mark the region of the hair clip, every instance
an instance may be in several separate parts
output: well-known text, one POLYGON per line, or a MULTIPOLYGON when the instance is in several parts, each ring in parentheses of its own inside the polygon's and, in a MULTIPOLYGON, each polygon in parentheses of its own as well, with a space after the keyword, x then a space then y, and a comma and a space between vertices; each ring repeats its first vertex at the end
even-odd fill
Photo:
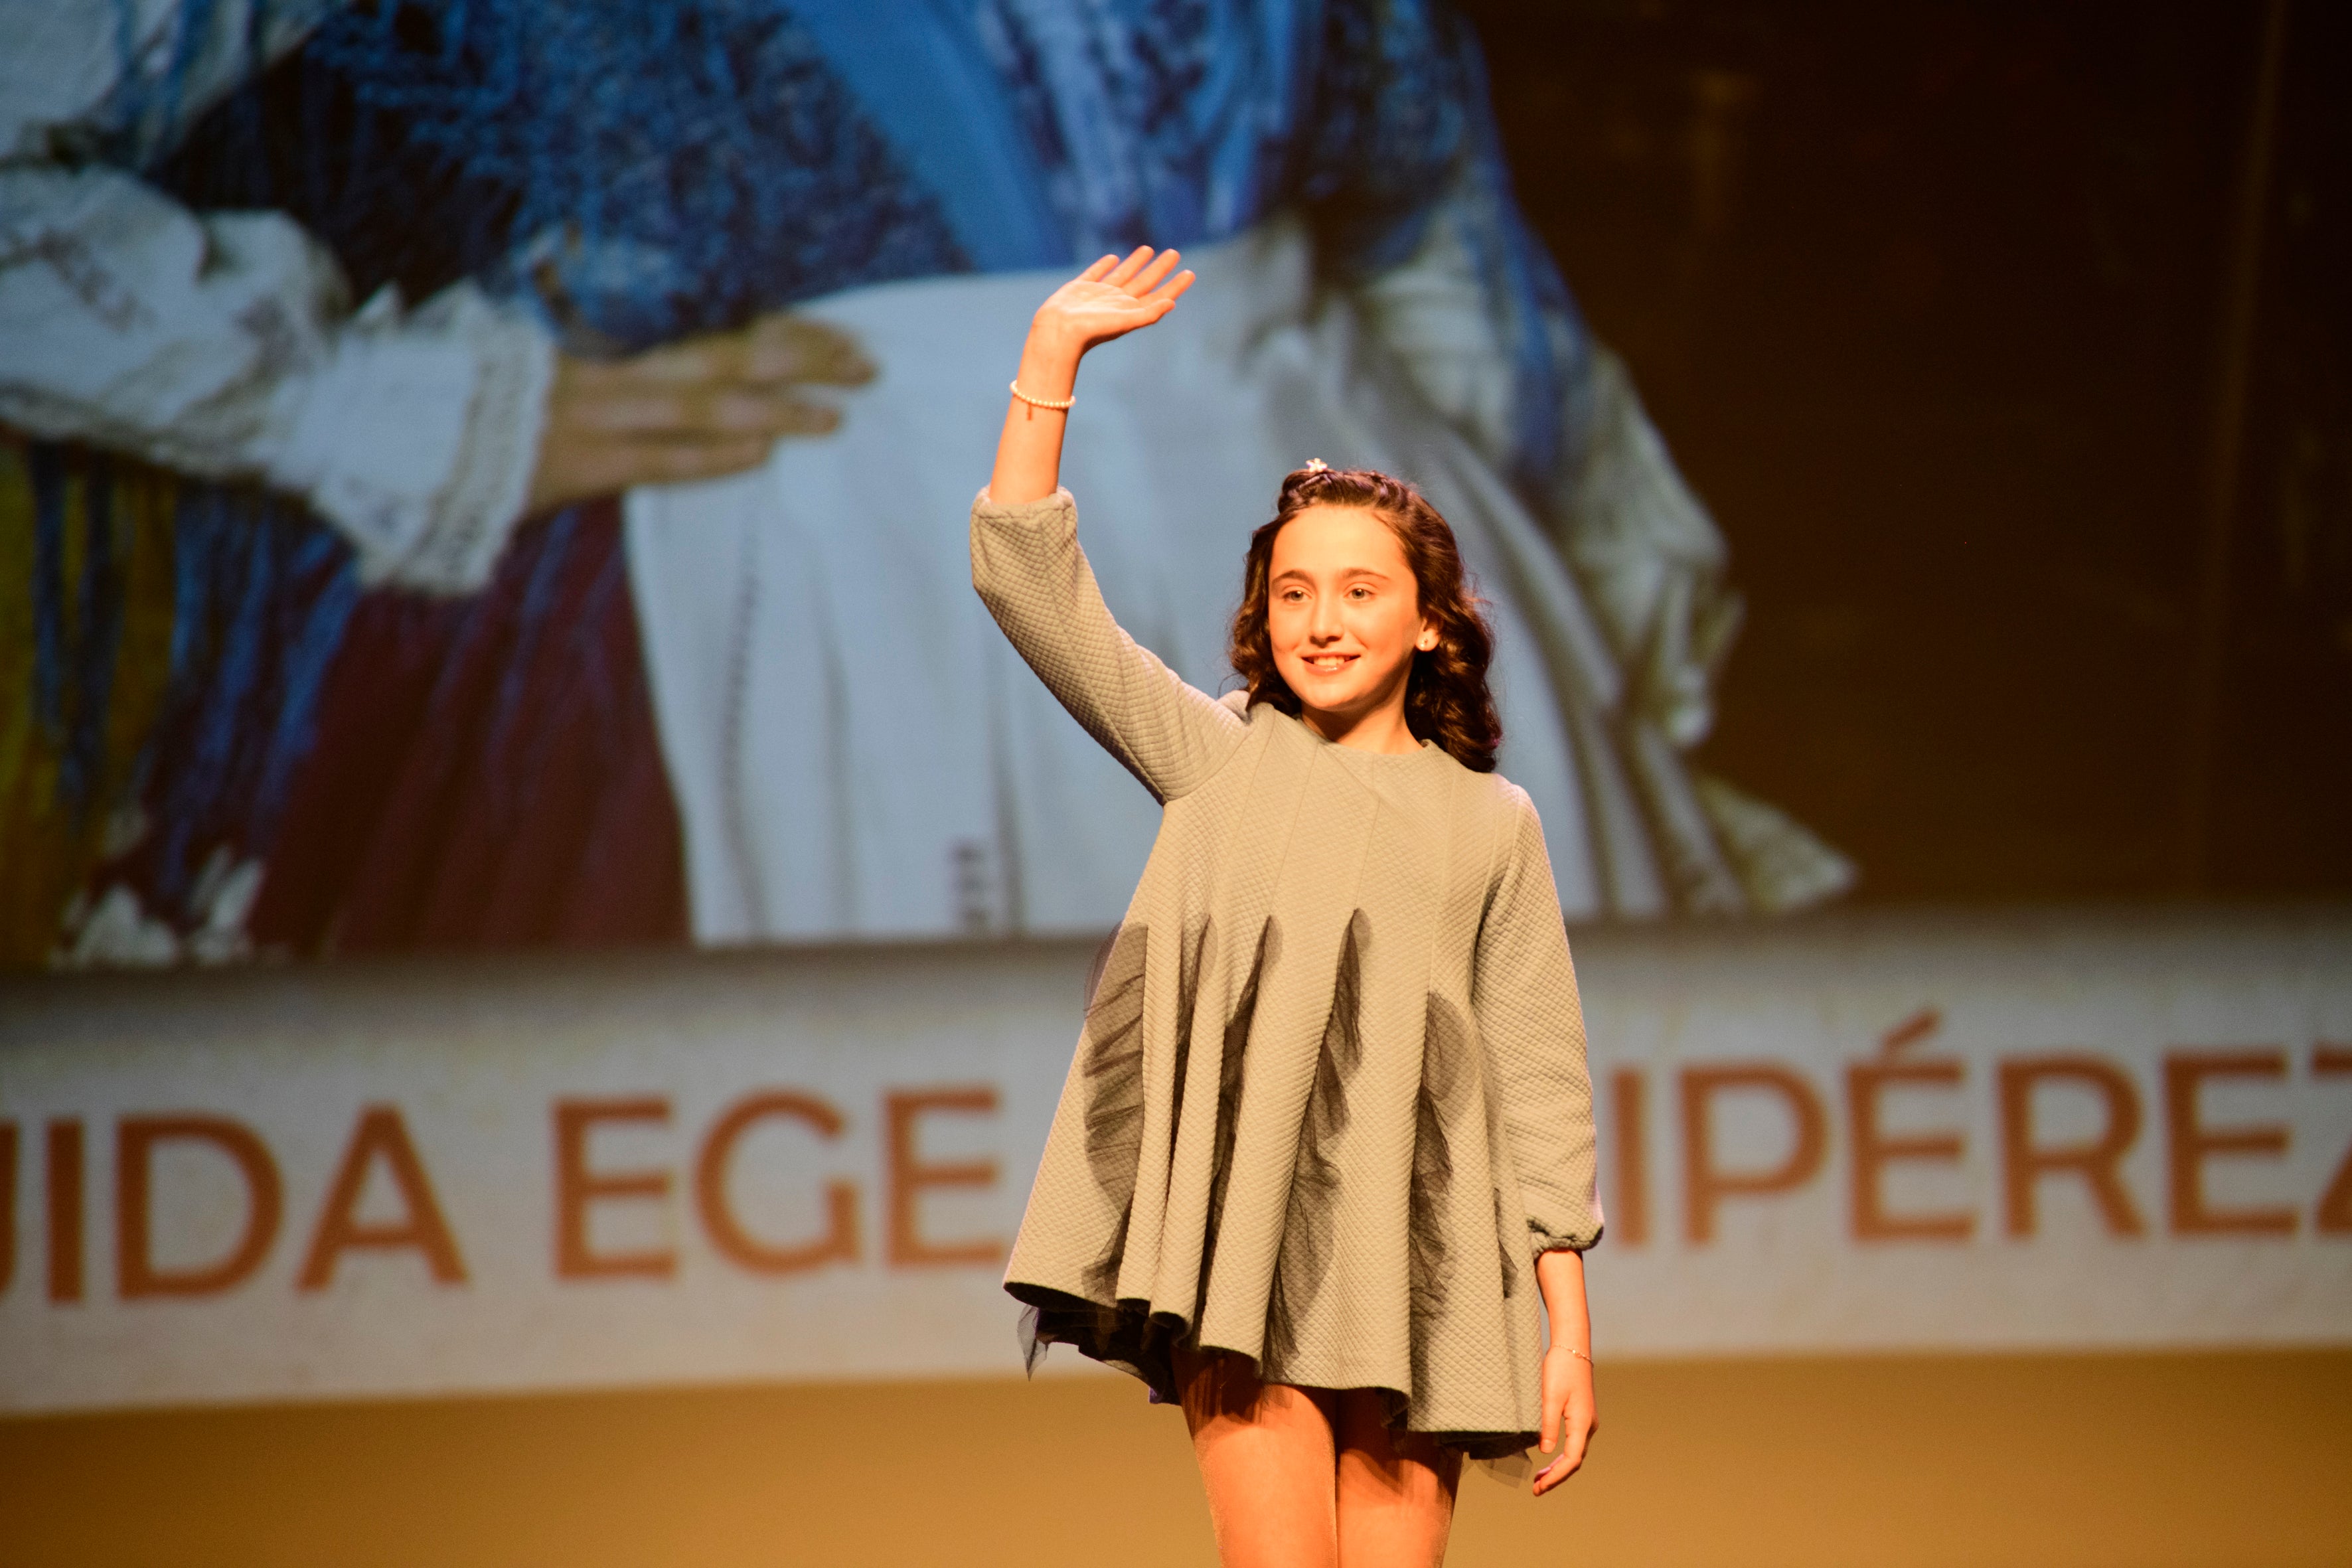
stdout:
POLYGON ((1329 465, 1323 459, 1318 458, 1309 459, 1304 466, 1305 471, 1311 474, 1318 474, 1329 471, 1329 465))

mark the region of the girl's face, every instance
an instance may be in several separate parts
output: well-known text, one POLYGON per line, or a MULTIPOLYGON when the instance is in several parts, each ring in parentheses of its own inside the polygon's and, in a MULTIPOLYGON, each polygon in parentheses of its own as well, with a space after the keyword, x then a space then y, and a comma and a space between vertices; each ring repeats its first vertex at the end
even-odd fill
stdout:
POLYGON ((1276 668, 1306 709, 1349 725, 1393 702, 1401 707, 1413 651, 1435 647, 1437 629, 1421 615, 1416 581, 1394 531, 1372 510, 1359 507, 1313 506, 1300 511, 1275 535, 1268 576, 1268 632, 1276 668))

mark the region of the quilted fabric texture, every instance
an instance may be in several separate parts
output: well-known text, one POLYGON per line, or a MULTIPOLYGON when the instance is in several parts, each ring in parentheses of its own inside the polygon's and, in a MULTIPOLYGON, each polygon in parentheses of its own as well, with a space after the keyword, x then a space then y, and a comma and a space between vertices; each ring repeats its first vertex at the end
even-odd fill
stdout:
POLYGON ((1272 1382, 1388 1391, 1394 1422, 1486 1456, 1523 1449, 1534 1437, 1542 1321, 1532 1262, 1538 1252, 1598 1241, 1592 1109, 1579 994, 1539 825, 1526 795, 1496 775, 1471 773, 1433 744, 1397 756, 1334 746, 1279 710, 1193 689, 1115 624, 1077 542, 1076 505, 1066 490, 1026 507, 975 502, 971 531, 975 585, 1006 635, 1065 707, 1163 804, 1163 825, 1124 922, 1106 951, 1005 1282, 1031 1308, 1036 1343, 1068 1342, 1174 1396, 1171 1352, 1189 1343, 1250 1355, 1272 1382))

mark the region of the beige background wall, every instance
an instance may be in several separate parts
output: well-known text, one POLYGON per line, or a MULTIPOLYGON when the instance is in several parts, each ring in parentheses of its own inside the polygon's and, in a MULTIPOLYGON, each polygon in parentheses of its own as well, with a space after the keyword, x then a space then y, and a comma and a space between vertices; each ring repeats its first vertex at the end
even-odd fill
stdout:
MULTIPOLYGON (((1209 1564, 1214 1560, 1180 1419, 1123 1379, 1097 1377, 654 1393, 33 1418, 0 1423, 0 1560, 12 1564, 1209 1564)), ((2115 1565, 2345 1564, 2352 1556, 2352 1352, 2150 1356, 1731 1361, 1603 1366, 1603 1432, 1587 1474, 1540 1504, 1476 1475, 1465 1479, 1452 1564, 2115 1565)))

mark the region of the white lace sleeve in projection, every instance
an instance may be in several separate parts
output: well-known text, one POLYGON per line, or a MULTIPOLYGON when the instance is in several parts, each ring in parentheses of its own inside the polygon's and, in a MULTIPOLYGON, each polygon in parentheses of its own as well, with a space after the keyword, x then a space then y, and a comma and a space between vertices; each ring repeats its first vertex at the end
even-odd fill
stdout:
POLYGON ((552 343, 536 324, 496 309, 469 285, 458 285, 408 312, 388 293, 354 315, 336 260, 289 217, 268 212, 195 215, 125 170, 87 160, 100 143, 133 161, 163 149, 205 107, 299 41, 333 5, 321 0, 273 5, 257 38, 246 5, 231 1, 194 13, 166 0, 0 0, 0 421, 31 435, 110 447, 205 479, 253 479, 301 496, 352 542, 363 579, 439 592, 464 592, 485 583, 529 492, 553 362, 552 343), (194 16, 205 36, 182 37, 194 16))

